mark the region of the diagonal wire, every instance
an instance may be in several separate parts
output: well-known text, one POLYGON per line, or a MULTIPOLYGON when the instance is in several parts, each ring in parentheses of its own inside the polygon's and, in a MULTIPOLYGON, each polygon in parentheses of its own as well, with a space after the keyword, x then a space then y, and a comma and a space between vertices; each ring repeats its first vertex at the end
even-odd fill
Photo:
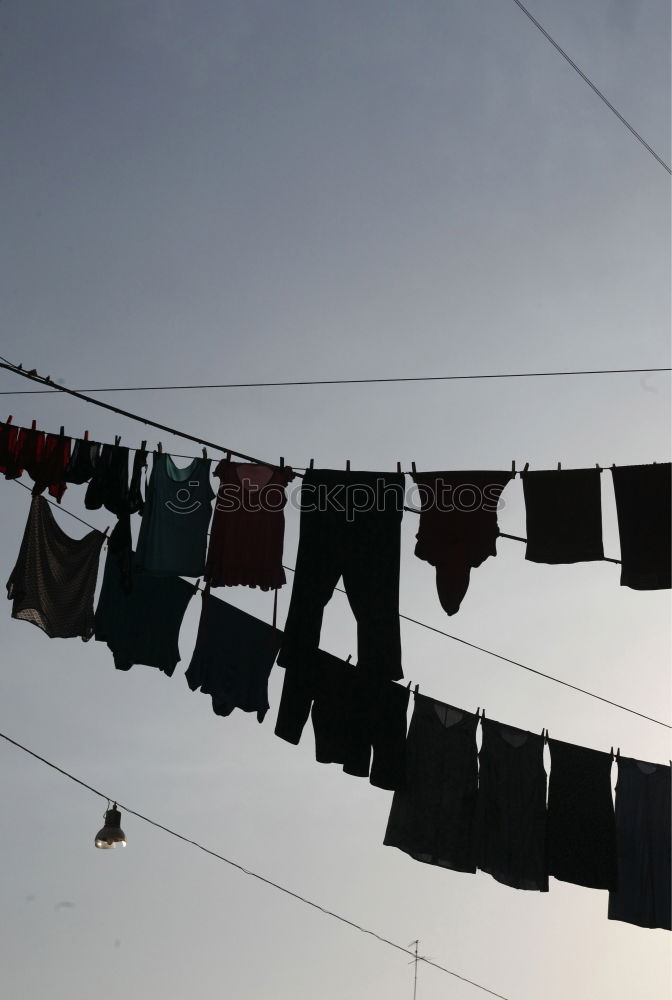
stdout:
POLYGON ((190 845, 246 875, 364 934, 372 937, 384 944, 478 989, 499 1000, 509 1000, 502 995, 441 965, 427 957, 415 956, 413 952, 379 933, 357 923, 242 865, 163 824, 127 806, 113 796, 109 796, 0 731, 0 738, 83 787, 100 798, 115 802, 125 812, 185 843, 190 845))
POLYGON ((568 54, 553 38, 520 0, 512 0, 516 5, 556 50, 568 63, 599 98, 613 113, 619 120, 668 173, 672 175, 672 169, 655 151, 625 118, 581 69, 568 54))

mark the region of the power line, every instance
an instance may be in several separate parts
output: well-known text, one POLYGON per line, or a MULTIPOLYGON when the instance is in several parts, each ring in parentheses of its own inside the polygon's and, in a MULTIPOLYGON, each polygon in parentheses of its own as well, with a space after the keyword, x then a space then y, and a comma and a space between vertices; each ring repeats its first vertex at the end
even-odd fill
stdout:
MULTIPOLYGON (((399 613, 400 619, 407 621, 493 657, 569 688, 590 697, 666 728, 672 729, 672 725, 649 716, 549 674, 476 644, 406 615, 399 613)), ((93 530, 99 530, 88 522, 83 520, 66 508, 45 497, 48 502, 57 509, 61 510, 93 530)), ((20 480, 11 480, 28 490, 32 489, 20 480)), ((283 568, 295 574, 295 568, 283 563, 283 568)), ((338 586, 334 589, 347 596, 347 592, 338 586)))
POLYGON ((108 801, 115 801, 121 810, 185 843, 190 845, 246 875, 362 933, 370 936, 382 943, 413 958, 417 962, 422 961, 438 970, 501 1000, 509 1000, 502 995, 443 966, 427 957, 415 953, 386 937, 347 918, 248 868, 124 804, 116 797, 109 796, 0 731, 0 737, 10 744, 66 777, 97 796, 108 801))
MULTIPOLYGON (((192 390, 313 386, 326 385, 400 383, 443 381, 456 381, 580 376, 635 373, 640 374, 649 374, 672 371, 668 366, 661 368, 640 368, 593 370, 523 372, 515 373, 497 373, 433 376, 374 378, 315 380, 306 380, 212 384, 136 386, 86 388, 75 390, 64 390, 70 392, 89 393, 192 390)), ((0 395, 10 396, 28 394, 44 394, 62 391, 64 387, 52 382, 52 389, 0 391, 0 395)), ((0 365, 19 374, 29 374, 15 366, 0 365)))
POLYGON ((615 107, 566 52, 553 38, 524 5, 520 0, 512 0, 516 5, 556 50, 578 74, 583 80, 642 145, 659 163, 668 173, 672 174, 671 168, 655 151, 615 107))

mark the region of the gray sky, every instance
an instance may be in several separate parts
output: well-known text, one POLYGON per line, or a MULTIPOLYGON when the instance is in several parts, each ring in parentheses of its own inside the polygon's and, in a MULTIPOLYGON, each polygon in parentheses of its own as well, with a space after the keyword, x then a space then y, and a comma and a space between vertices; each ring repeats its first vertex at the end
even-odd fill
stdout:
MULTIPOLYGON (((75 386, 332 378, 669 365, 669 178, 509 0, 388 2, 142 0, 46 2, 6 0, 0 7, 3 355, 75 386)), ((181 632, 182 663, 171 680, 143 666, 120 675, 102 644, 50 640, 4 610, 0 729, 136 808, 404 945, 419 936, 422 952, 513 1000, 655 1000, 670 988, 668 935, 607 921, 605 894, 552 881, 548 895, 515 892, 486 877, 436 870, 382 845, 391 795, 314 761, 310 730, 296 749, 272 735, 282 675, 272 676, 270 712, 263 727, 242 713, 220 720, 184 682, 199 616, 193 600, 181 632)), ((412 971, 405 958, 125 816, 128 850, 96 853, 91 842, 102 816, 98 800, 7 746, 1 749, 3 866, 0 949, 4 994, 29 1000, 84 1000, 113 983, 121 997, 259 1000, 405 1000, 412 995, 412 971)), ((618 375, 587 378, 113 395, 117 404, 272 461, 354 468, 472 468, 630 463, 669 459, 669 376, 618 375)), ((523 546, 501 539, 498 556, 475 571, 462 610, 449 620, 438 605, 431 568, 413 557, 414 521, 404 521, 400 606, 405 613, 660 718, 670 719, 668 594, 622 590, 610 564, 549 567, 525 563, 523 546)), ((666 730, 403 623, 404 672, 427 694, 556 737, 657 762, 671 756, 666 730)), ((661 0, 534 0, 531 10, 661 155, 669 161, 669 6, 661 0)), ((138 444, 145 429, 59 395, 4 397, 16 421, 138 444)), ((0 557, 5 580, 14 564, 28 508, 28 494, 4 484, 0 557)), ((336 594, 325 616, 322 646, 339 656, 355 655, 355 630, 345 598, 336 594)), ((418 998, 468 1000, 482 993, 421 967, 418 998)), ((524 533, 520 480, 506 490, 501 530, 524 533)), ((606 552, 619 555, 610 477, 603 476, 606 552)), ((269 594, 219 592, 262 618, 272 613, 269 594)), ((294 563, 299 516, 288 510, 286 562, 294 563)), ((62 505, 82 514, 84 489, 71 486, 62 505)), ((164 449, 189 454, 191 447, 163 436, 164 449)), ((56 516, 69 534, 85 531, 65 515, 56 516)), ((0 390, 26 387, 3 373, 0 390)), ((111 518, 96 511, 88 516, 101 529, 111 518)))

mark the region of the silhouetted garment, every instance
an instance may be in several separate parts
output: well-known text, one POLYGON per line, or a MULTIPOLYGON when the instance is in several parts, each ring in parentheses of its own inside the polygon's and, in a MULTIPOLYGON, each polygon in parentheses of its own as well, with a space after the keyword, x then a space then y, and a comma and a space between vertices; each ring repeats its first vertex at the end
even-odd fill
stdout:
POLYGON ((608 917, 647 928, 659 928, 671 930, 671 852, 671 767, 621 757, 618 762, 618 776, 616 790, 616 817, 618 864, 618 890, 609 893, 608 917))
POLYGON ((671 528, 672 515, 671 500, 671 463, 622 467, 612 467, 621 549, 621 585, 640 590, 670 589, 671 585, 671 565, 672 561, 671 528))
POLYGON ((19 428, 11 423, 2 422, 0 425, 0 474, 4 475, 6 479, 11 479, 18 478, 22 475, 23 469, 17 464, 17 449, 19 428))
POLYGON ((44 447, 45 437, 44 432, 34 426, 30 428, 19 428, 15 449, 15 461, 17 467, 28 472, 29 476, 35 481, 37 480, 44 447))
POLYGON ((65 476, 71 453, 71 439, 63 435, 50 433, 45 435, 41 451, 40 458, 35 471, 35 487, 34 492, 40 492, 47 488, 50 495, 57 499, 59 504, 67 488, 65 476))
POLYGON ((617 884, 616 835, 611 783, 612 758, 610 754, 550 739, 549 744, 551 759, 548 798, 548 851, 549 873, 560 880, 596 889, 614 889, 617 884))
POLYGON ((400 530, 404 498, 404 478, 402 474, 307 470, 301 492, 300 535, 292 594, 278 663, 284 667, 310 661, 318 649, 324 608, 330 599, 341 576, 352 609, 357 621, 359 669, 368 671, 383 679, 397 679, 402 677, 399 617, 399 596, 400 530))
POLYGON ((210 460, 197 458, 184 468, 177 468, 169 454, 154 453, 152 470, 147 486, 144 512, 138 541, 137 556, 139 565, 152 573, 166 573, 197 577, 204 574, 207 536, 212 509, 212 502, 215 495, 210 483, 210 460))
POLYGON ((525 502, 527 542, 526 559, 537 563, 562 564, 604 559, 602 532, 601 491, 600 470, 588 469, 521 472, 525 502))
POLYGON ((268 709, 268 679, 280 645, 281 633, 278 629, 217 598, 204 593, 196 645, 186 676, 190 688, 211 695, 213 711, 218 715, 229 716, 236 707, 248 712, 256 712, 258 721, 262 722, 268 709))
POLYGON ((39 627, 51 638, 92 637, 94 622, 93 601, 101 548, 104 540, 104 534, 95 529, 79 540, 69 537, 55 521, 48 501, 38 494, 33 498, 17 561, 7 584, 8 596, 13 602, 12 617, 31 622, 39 627))
POLYGON ((479 754, 479 786, 476 809, 476 847, 477 867, 505 885, 520 889, 548 891, 548 873, 546 849, 546 776, 543 759, 544 737, 483 718, 482 744, 479 754))
POLYGON ((496 555, 496 540, 498 535, 497 508, 502 490, 512 477, 512 473, 499 471, 413 473, 413 479, 419 490, 421 510, 415 555, 436 567, 436 586, 441 605, 449 616, 458 611, 469 585, 471 569, 480 565, 487 557, 496 555))
POLYGON ((104 507, 109 511, 119 516, 127 511, 128 503, 128 461, 129 449, 115 444, 104 444, 94 468, 93 476, 88 484, 85 496, 85 505, 87 509, 97 509, 104 507))
POLYGON ((81 485, 92 480, 102 447, 99 443, 83 439, 76 439, 73 443, 71 455, 65 471, 65 482, 81 485))
POLYGON ((306 721, 311 716, 315 740, 316 761, 341 764, 345 772, 360 777, 370 777, 370 784, 392 791, 403 783, 405 767, 406 717, 409 693, 407 688, 389 681, 382 680, 319 649, 311 664, 286 669, 275 734, 291 743, 298 744, 306 721))
POLYGON ((221 482, 217 496, 206 565, 205 576, 212 587, 243 585, 267 590, 280 588, 286 581, 282 560, 284 533, 284 508, 286 504, 285 486, 295 477, 291 468, 239 463, 222 460, 214 472, 221 482))
POLYGON ((194 590, 193 585, 175 576, 152 575, 134 566, 132 574, 132 588, 127 592, 124 588, 121 568, 113 553, 108 551, 99 599, 95 614, 95 640, 106 642, 113 655, 115 668, 127 671, 136 663, 155 667, 171 677, 180 658, 178 640, 183 617, 194 590))
POLYGON ((477 715, 466 712, 417 694, 406 746, 406 778, 404 786, 395 792, 383 844, 397 847, 419 861, 463 872, 475 872, 474 816, 478 785, 478 754, 476 741, 477 715))

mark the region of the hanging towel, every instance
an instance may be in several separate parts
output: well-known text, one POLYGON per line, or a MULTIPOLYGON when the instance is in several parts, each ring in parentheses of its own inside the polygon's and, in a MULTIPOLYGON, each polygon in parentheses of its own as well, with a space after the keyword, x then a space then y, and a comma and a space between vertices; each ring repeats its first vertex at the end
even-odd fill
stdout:
POLYGON ((236 707, 246 712, 256 712, 258 721, 262 722, 268 709, 268 679, 279 648, 282 633, 278 629, 215 597, 203 592, 201 614, 196 644, 191 661, 186 673, 186 679, 192 691, 198 689, 212 697, 213 712, 228 717, 236 707))
POLYGON ((395 792, 383 844, 399 848, 416 860, 462 872, 475 872, 474 816, 478 784, 478 763, 476 737, 478 716, 417 694, 406 746, 406 769, 404 786, 395 792))
POLYGON ((284 509, 287 500, 285 488, 295 475, 291 468, 239 463, 223 460, 217 466, 215 472, 221 483, 217 496, 205 571, 205 578, 212 587, 242 585, 267 590, 280 588, 286 581, 282 560, 284 533, 284 509))
POLYGON ((549 874, 560 880, 596 889, 615 889, 617 884, 616 833, 611 781, 612 758, 609 754, 550 739, 549 744, 551 763, 548 798, 548 844, 549 874))
POLYGON ((204 575, 207 535, 215 495, 210 484, 210 460, 197 458, 184 468, 177 468, 170 455, 155 452, 152 470, 147 487, 145 505, 138 542, 137 557, 139 565, 150 572, 197 577, 204 575))
POLYGON ((527 536, 526 559, 538 563, 561 564, 603 559, 601 496, 601 477, 598 468, 591 469, 521 472, 525 502, 527 536))
POLYGON ((548 870, 546 850, 546 776, 543 759, 544 737, 483 718, 482 744, 479 754, 479 785, 476 808, 476 837, 477 867, 502 883, 517 889, 548 891, 548 870))
POLYGON ((155 575, 142 571, 134 560, 131 590, 125 590, 122 569, 113 551, 108 551, 101 589, 95 615, 95 639, 107 643, 113 655, 116 669, 127 671, 135 664, 151 665, 171 677, 180 658, 178 640, 183 617, 194 590, 194 586, 178 577, 155 575))
POLYGON ((101 447, 99 443, 83 439, 76 439, 73 445, 70 459, 65 471, 65 482, 81 485, 90 481, 94 474, 96 466, 100 456, 101 447))
POLYGON ((102 450, 93 470, 93 475, 87 487, 85 498, 85 508, 92 510, 104 507, 112 513, 118 516, 127 510, 128 502, 128 465, 129 449, 115 444, 104 444, 102 450))
POLYGON ((103 534, 95 529, 79 540, 69 537, 55 521, 49 503, 41 496, 37 495, 32 498, 30 510, 17 561, 7 584, 8 598, 13 601, 12 618, 33 622, 51 638, 92 637, 94 624, 93 600, 96 583, 100 553, 104 538, 103 534))
POLYGON ((292 594, 278 664, 287 667, 309 664, 318 652, 323 613, 341 576, 346 593, 357 622, 359 669, 372 673, 380 679, 393 680, 402 678, 399 609, 400 532, 404 498, 404 478, 401 474, 307 470, 301 492, 300 535, 292 594))
POLYGON ((671 856, 672 852, 671 829, 671 767, 621 757, 618 762, 618 776, 616 790, 616 824, 618 859, 618 889, 609 893, 608 919, 627 922, 641 927, 671 930, 671 856))
POLYGON ((672 556, 671 533, 672 512, 671 503, 671 463, 619 467, 612 467, 621 549, 621 585, 638 590, 670 589, 672 556))
POLYGON ((498 471, 452 472, 414 473, 412 477, 419 489, 421 510, 415 555, 436 567, 436 586, 441 605, 449 616, 457 612, 468 589, 471 569, 479 566, 490 556, 496 555, 496 540, 499 533, 497 511, 502 491, 514 473, 498 471))

